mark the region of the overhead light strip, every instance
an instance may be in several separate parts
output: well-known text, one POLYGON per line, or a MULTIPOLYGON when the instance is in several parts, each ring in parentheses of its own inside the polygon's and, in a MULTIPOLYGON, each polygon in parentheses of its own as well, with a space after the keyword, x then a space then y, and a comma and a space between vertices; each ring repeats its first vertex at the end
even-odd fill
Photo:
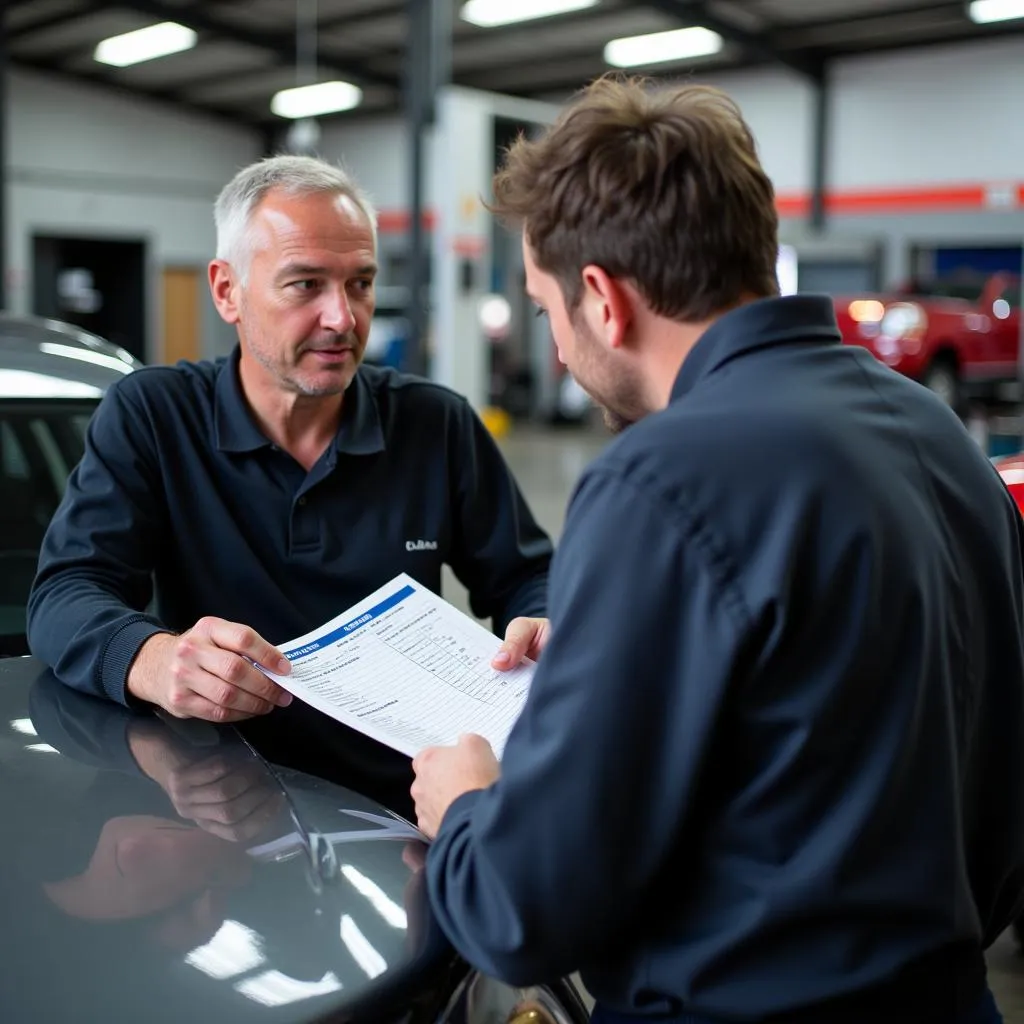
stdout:
POLYGON ((94 58, 97 62, 117 67, 124 67, 148 61, 193 48, 197 41, 197 32, 176 22, 163 22, 145 28, 104 39, 95 47, 94 58))
POLYGON ((685 60, 717 54, 722 48, 723 42, 721 35, 702 27, 689 27, 681 29, 621 38, 610 41, 604 49, 604 60, 611 66, 625 68, 685 60))
POLYGON ((1024 19, 1024 0, 974 0, 968 6, 968 14, 972 21, 979 24, 983 24, 1020 19, 1024 19))
POLYGON ((359 106, 362 100, 362 89, 350 83, 336 80, 282 90, 275 94, 271 102, 271 109, 274 114, 288 119, 301 119, 331 113, 349 110, 359 106))
POLYGON ((480 27, 490 28, 540 19, 582 10, 596 6, 600 0, 469 0, 462 8, 460 15, 463 20, 480 27))

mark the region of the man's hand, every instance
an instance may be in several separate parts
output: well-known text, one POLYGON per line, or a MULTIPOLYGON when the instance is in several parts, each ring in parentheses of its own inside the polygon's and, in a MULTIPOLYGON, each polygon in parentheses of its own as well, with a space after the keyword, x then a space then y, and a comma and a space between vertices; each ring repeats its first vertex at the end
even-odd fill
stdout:
POLYGON ((157 634, 143 644, 129 672, 126 688, 133 696, 159 706, 177 718, 197 718, 219 723, 233 722, 268 713, 276 707, 290 705, 292 697, 254 666, 255 662, 280 675, 290 673, 290 664, 279 651, 246 626, 207 616, 183 635, 157 634))
POLYGON ((507 628, 504 641, 492 661, 492 667, 501 670, 509 670, 522 663, 525 657, 535 661, 546 645, 550 636, 550 620, 543 618, 531 618, 521 617, 512 620, 507 628))
POLYGON ((481 736, 469 734, 461 736, 456 746, 426 748, 415 757, 412 764, 416 777, 411 789, 420 830, 433 839, 445 814, 452 803, 460 796, 469 791, 487 788, 500 777, 500 767, 489 743, 481 736))

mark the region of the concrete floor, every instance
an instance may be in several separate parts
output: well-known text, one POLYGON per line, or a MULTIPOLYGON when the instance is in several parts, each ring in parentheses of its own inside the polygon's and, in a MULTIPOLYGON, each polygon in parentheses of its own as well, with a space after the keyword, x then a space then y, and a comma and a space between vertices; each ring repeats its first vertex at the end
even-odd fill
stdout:
MULTIPOLYGON (((601 426, 590 428, 563 428, 543 429, 516 427, 509 436, 501 441, 501 446, 538 521, 557 540, 563 527, 565 507, 573 486, 586 465, 599 453, 609 438, 601 426)), ((1024 1024, 1024 958, 1018 952, 1012 938, 1007 933, 996 943, 989 954, 990 981, 1007 1024, 1024 1024)), ((465 591, 450 574, 445 581, 445 596, 466 611, 465 591)))

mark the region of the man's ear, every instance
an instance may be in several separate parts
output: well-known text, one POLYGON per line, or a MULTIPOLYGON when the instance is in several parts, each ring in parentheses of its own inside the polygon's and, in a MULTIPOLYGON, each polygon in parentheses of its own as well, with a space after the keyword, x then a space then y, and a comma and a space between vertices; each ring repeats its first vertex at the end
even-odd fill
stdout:
POLYGON ((230 264, 223 260, 216 259, 210 262, 208 269, 208 278, 213 302, 219 314, 224 321, 230 324, 237 324, 240 318, 236 284, 234 272, 230 264))
POLYGON ((583 315, 587 317, 589 326, 611 348, 619 348, 624 345, 626 336, 634 318, 633 293, 620 279, 611 276, 601 267, 592 264, 584 267, 582 272, 583 290, 580 306, 583 315))

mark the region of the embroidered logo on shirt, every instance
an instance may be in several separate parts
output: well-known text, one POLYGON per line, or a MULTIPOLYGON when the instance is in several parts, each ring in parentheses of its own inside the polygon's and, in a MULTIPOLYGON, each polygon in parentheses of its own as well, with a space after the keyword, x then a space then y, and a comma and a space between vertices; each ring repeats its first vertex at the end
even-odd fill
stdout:
POLYGON ((406 541, 406 549, 408 552, 421 551, 433 551, 438 549, 438 543, 435 541, 426 541, 422 540, 412 541, 406 541))

